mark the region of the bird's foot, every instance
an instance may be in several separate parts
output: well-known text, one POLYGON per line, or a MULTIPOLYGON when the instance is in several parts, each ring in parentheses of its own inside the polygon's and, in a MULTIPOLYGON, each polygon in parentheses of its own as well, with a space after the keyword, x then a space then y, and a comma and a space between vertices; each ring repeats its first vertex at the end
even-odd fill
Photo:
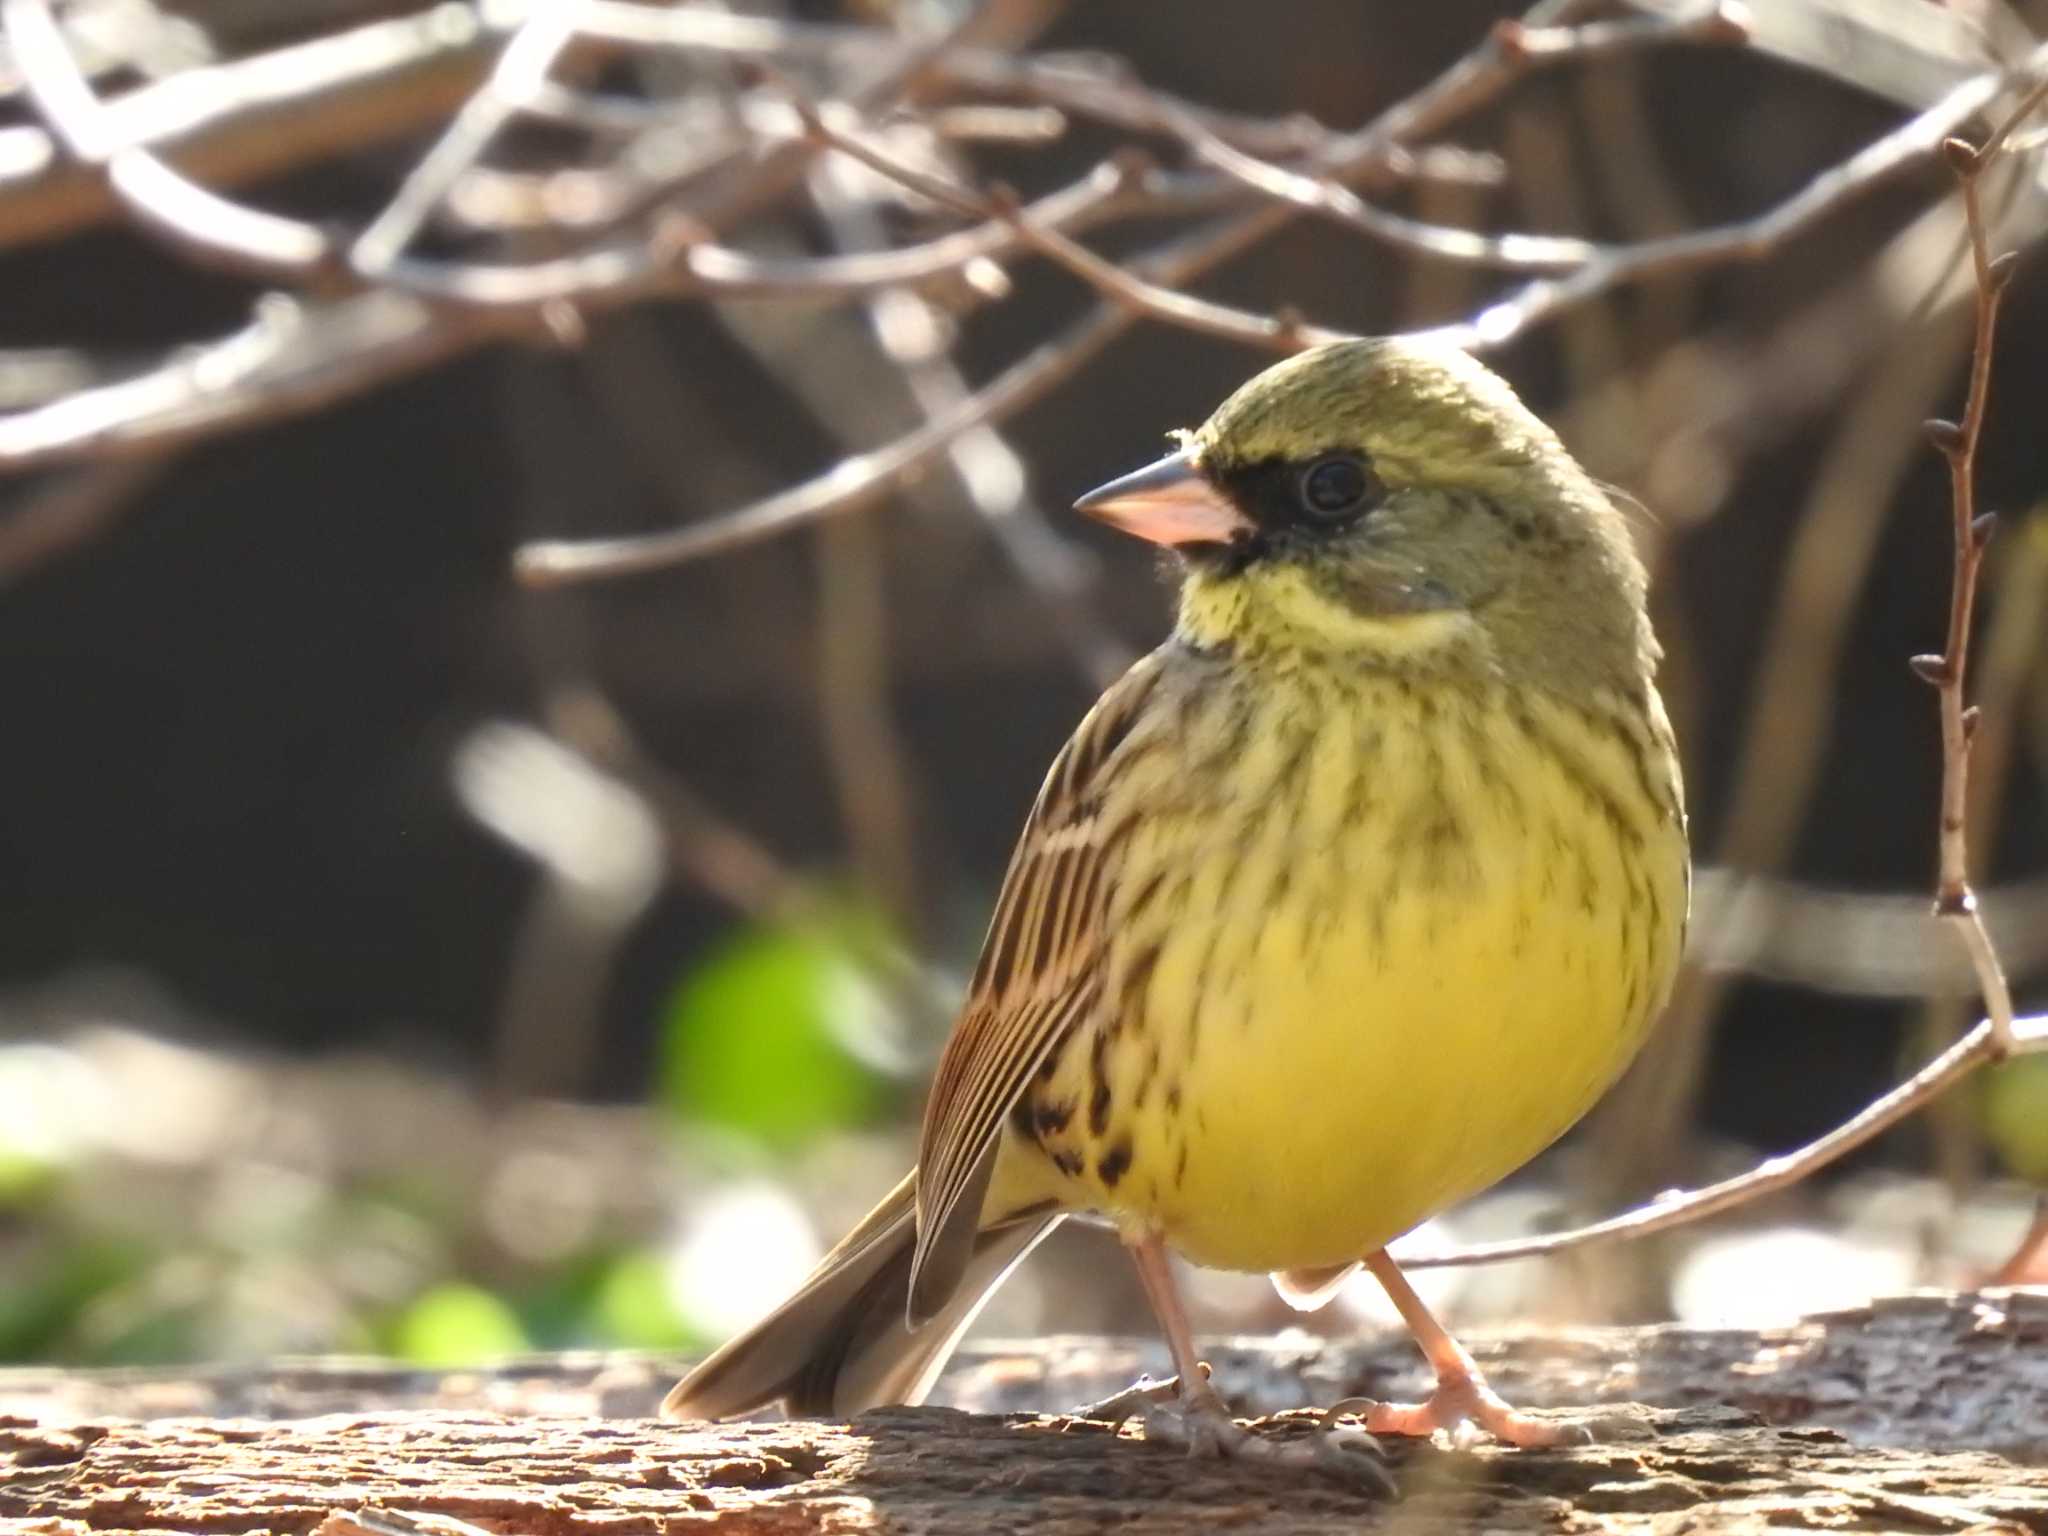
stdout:
POLYGON ((1392 1497, 1396 1490, 1377 1442, 1369 1432, 1337 1423, 1331 1414, 1309 1435, 1280 1438, 1258 1434, 1235 1421, 1221 1397, 1203 1380, 1196 1389, 1180 1393, 1170 1402, 1153 1401, 1142 1413, 1146 1441, 1180 1448, 1190 1457, 1233 1460, 1295 1471, 1315 1471, 1331 1474, 1380 1496, 1392 1497))
POLYGON ((1370 1434, 1427 1436, 1440 1429, 1467 1436, 1479 1431, 1517 1448, 1549 1448, 1593 1443, 1592 1428, 1580 1422, 1539 1418, 1517 1410, 1496 1394, 1478 1374, 1440 1374, 1437 1387, 1427 1400, 1418 1404, 1393 1404, 1360 1399, 1346 1400, 1331 1411, 1356 1408, 1370 1434))

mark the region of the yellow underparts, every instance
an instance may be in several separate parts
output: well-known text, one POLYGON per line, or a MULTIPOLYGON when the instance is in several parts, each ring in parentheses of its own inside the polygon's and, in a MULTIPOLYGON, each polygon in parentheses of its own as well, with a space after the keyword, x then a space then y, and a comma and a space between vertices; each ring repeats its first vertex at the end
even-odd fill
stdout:
POLYGON ((1200 1264, 1251 1271, 1343 1264, 1513 1171, 1576 1122, 1632 1058, 1666 997, 1678 958, 1686 900, 1685 846, 1675 787, 1649 732, 1624 732, 1593 711, 1490 681, 1460 682, 1309 666, 1190 698, 1175 749, 1133 758, 1105 814, 1141 808, 1117 882, 1106 1004, 1071 1036, 1024 1105, 1036 1132, 1009 1132, 987 1209, 1042 1201, 1105 1213, 1126 1229, 1156 1232, 1200 1264))

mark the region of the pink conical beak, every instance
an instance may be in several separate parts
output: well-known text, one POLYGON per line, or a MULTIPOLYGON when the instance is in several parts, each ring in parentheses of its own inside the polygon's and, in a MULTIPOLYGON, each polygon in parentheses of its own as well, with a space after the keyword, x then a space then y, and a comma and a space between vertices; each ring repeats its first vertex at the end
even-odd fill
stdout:
POLYGON ((1099 487, 1076 501, 1075 509, 1130 534, 1164 546, 1228 543, 1238 533, 1250 530, 1254 525, 1214 488, 1196 468, 1188 451, 1181 451, 1099 487))

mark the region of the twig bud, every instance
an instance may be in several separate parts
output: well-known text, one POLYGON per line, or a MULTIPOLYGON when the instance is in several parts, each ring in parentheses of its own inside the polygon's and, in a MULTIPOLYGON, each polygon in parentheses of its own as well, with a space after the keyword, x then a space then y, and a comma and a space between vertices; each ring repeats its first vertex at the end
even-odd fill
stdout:
POLYGON ((1975 548, 1981 551, 1989 545, 1996 531, 1999 521, 1997 512, 1986 512, 1975 517, 1971 523, 1971 535, 1975 548))
POLYGON ((1016 188, 1005 182, 998 181, 990 184, 985 192, 985 201, 998 217, 1007 220, 1014 220, 1021 216, 1025 201, 1016 188))
POLYGON ((587 340, 587 330, 582 313, 574 303, 559 297, 546 300, 540 307, 539 314, 543 329, 554 344, 565 349, 580 348, 587 340))
POLYGON ((1515 18, 1503 18, 1495 23, 1491 34, 1494 45, 1509 61, 1518 63, 1525 62, 1529 55, 1528 26, 1515 18))
POLYGON ((1941 418, 1930 418, 1923 423, 1923 432, 1932 446, 1945 455, 1952 455, 1962 452, 1966 444, 1962 427, 1956 422, 1941 418))
POLYGON ((1951 170, 1960 177, 1972 176, 1977 169, 1979 157, 1977 148, 1967 140, 1960 137, 1949 137, 1942 141, 1941 151, 1951 170))
POLYGON ((1159 163, 1150 151, 1140 145, 1125 145, 1118 148, 1109 158, 1109 164, 1123 186, 1133 186, 1153 173, 1159 163))
POLYGON ((1004 268, 994 260, 984 256, 971 259, 960 271, 960 278, 967 289, 982 300, 1000 301, 1009 297, 1013 288, 1010 279, 1004 268))
POLYGON ((1989 260, 1987 271, 1990 284, 1994 290, 2003 290, 2011 281, 2017 269, 2020 252, 2010 249, 1989 260))
POLYGON ((1909 658, 1909 667, 1917 677, 1935 687, 1941 687, 1950 680, 1951 675, 1946 658, 1935 654, 1919 654, 1909 658))
POLYGON ((1981 720, 1981 710, 1979 706, 1971 705, 1962 712, 1960 719, 1964 742, 1968 743, 1973 740, 1981 720))
POLYGON ((1738 45, 1749 41, 1754 32, 1754 19, 1749 6, 1738 0, 1722 0, 1702 28, 1702 41, 1727 45, 1738 45))

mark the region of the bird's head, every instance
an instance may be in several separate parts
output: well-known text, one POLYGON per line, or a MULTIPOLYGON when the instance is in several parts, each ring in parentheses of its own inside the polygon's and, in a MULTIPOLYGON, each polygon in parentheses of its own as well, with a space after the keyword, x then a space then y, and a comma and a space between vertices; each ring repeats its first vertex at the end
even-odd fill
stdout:
POLYGON ((1460 350, 1419 340, 1343 341, 1297 354, 1244 384, 1167 458, 1083 497, 1080 510, 1179 553, 1184 563, 1178 632, 1194 647, 1262 655, 1345 650, 1363 664, 1401 667, 1482 666, 1508 677, 1575 685, 1641 678, 1657 654, 1643 611, 1644 577, 1623 520, 1606 495, 1502 380, 1460 350))

